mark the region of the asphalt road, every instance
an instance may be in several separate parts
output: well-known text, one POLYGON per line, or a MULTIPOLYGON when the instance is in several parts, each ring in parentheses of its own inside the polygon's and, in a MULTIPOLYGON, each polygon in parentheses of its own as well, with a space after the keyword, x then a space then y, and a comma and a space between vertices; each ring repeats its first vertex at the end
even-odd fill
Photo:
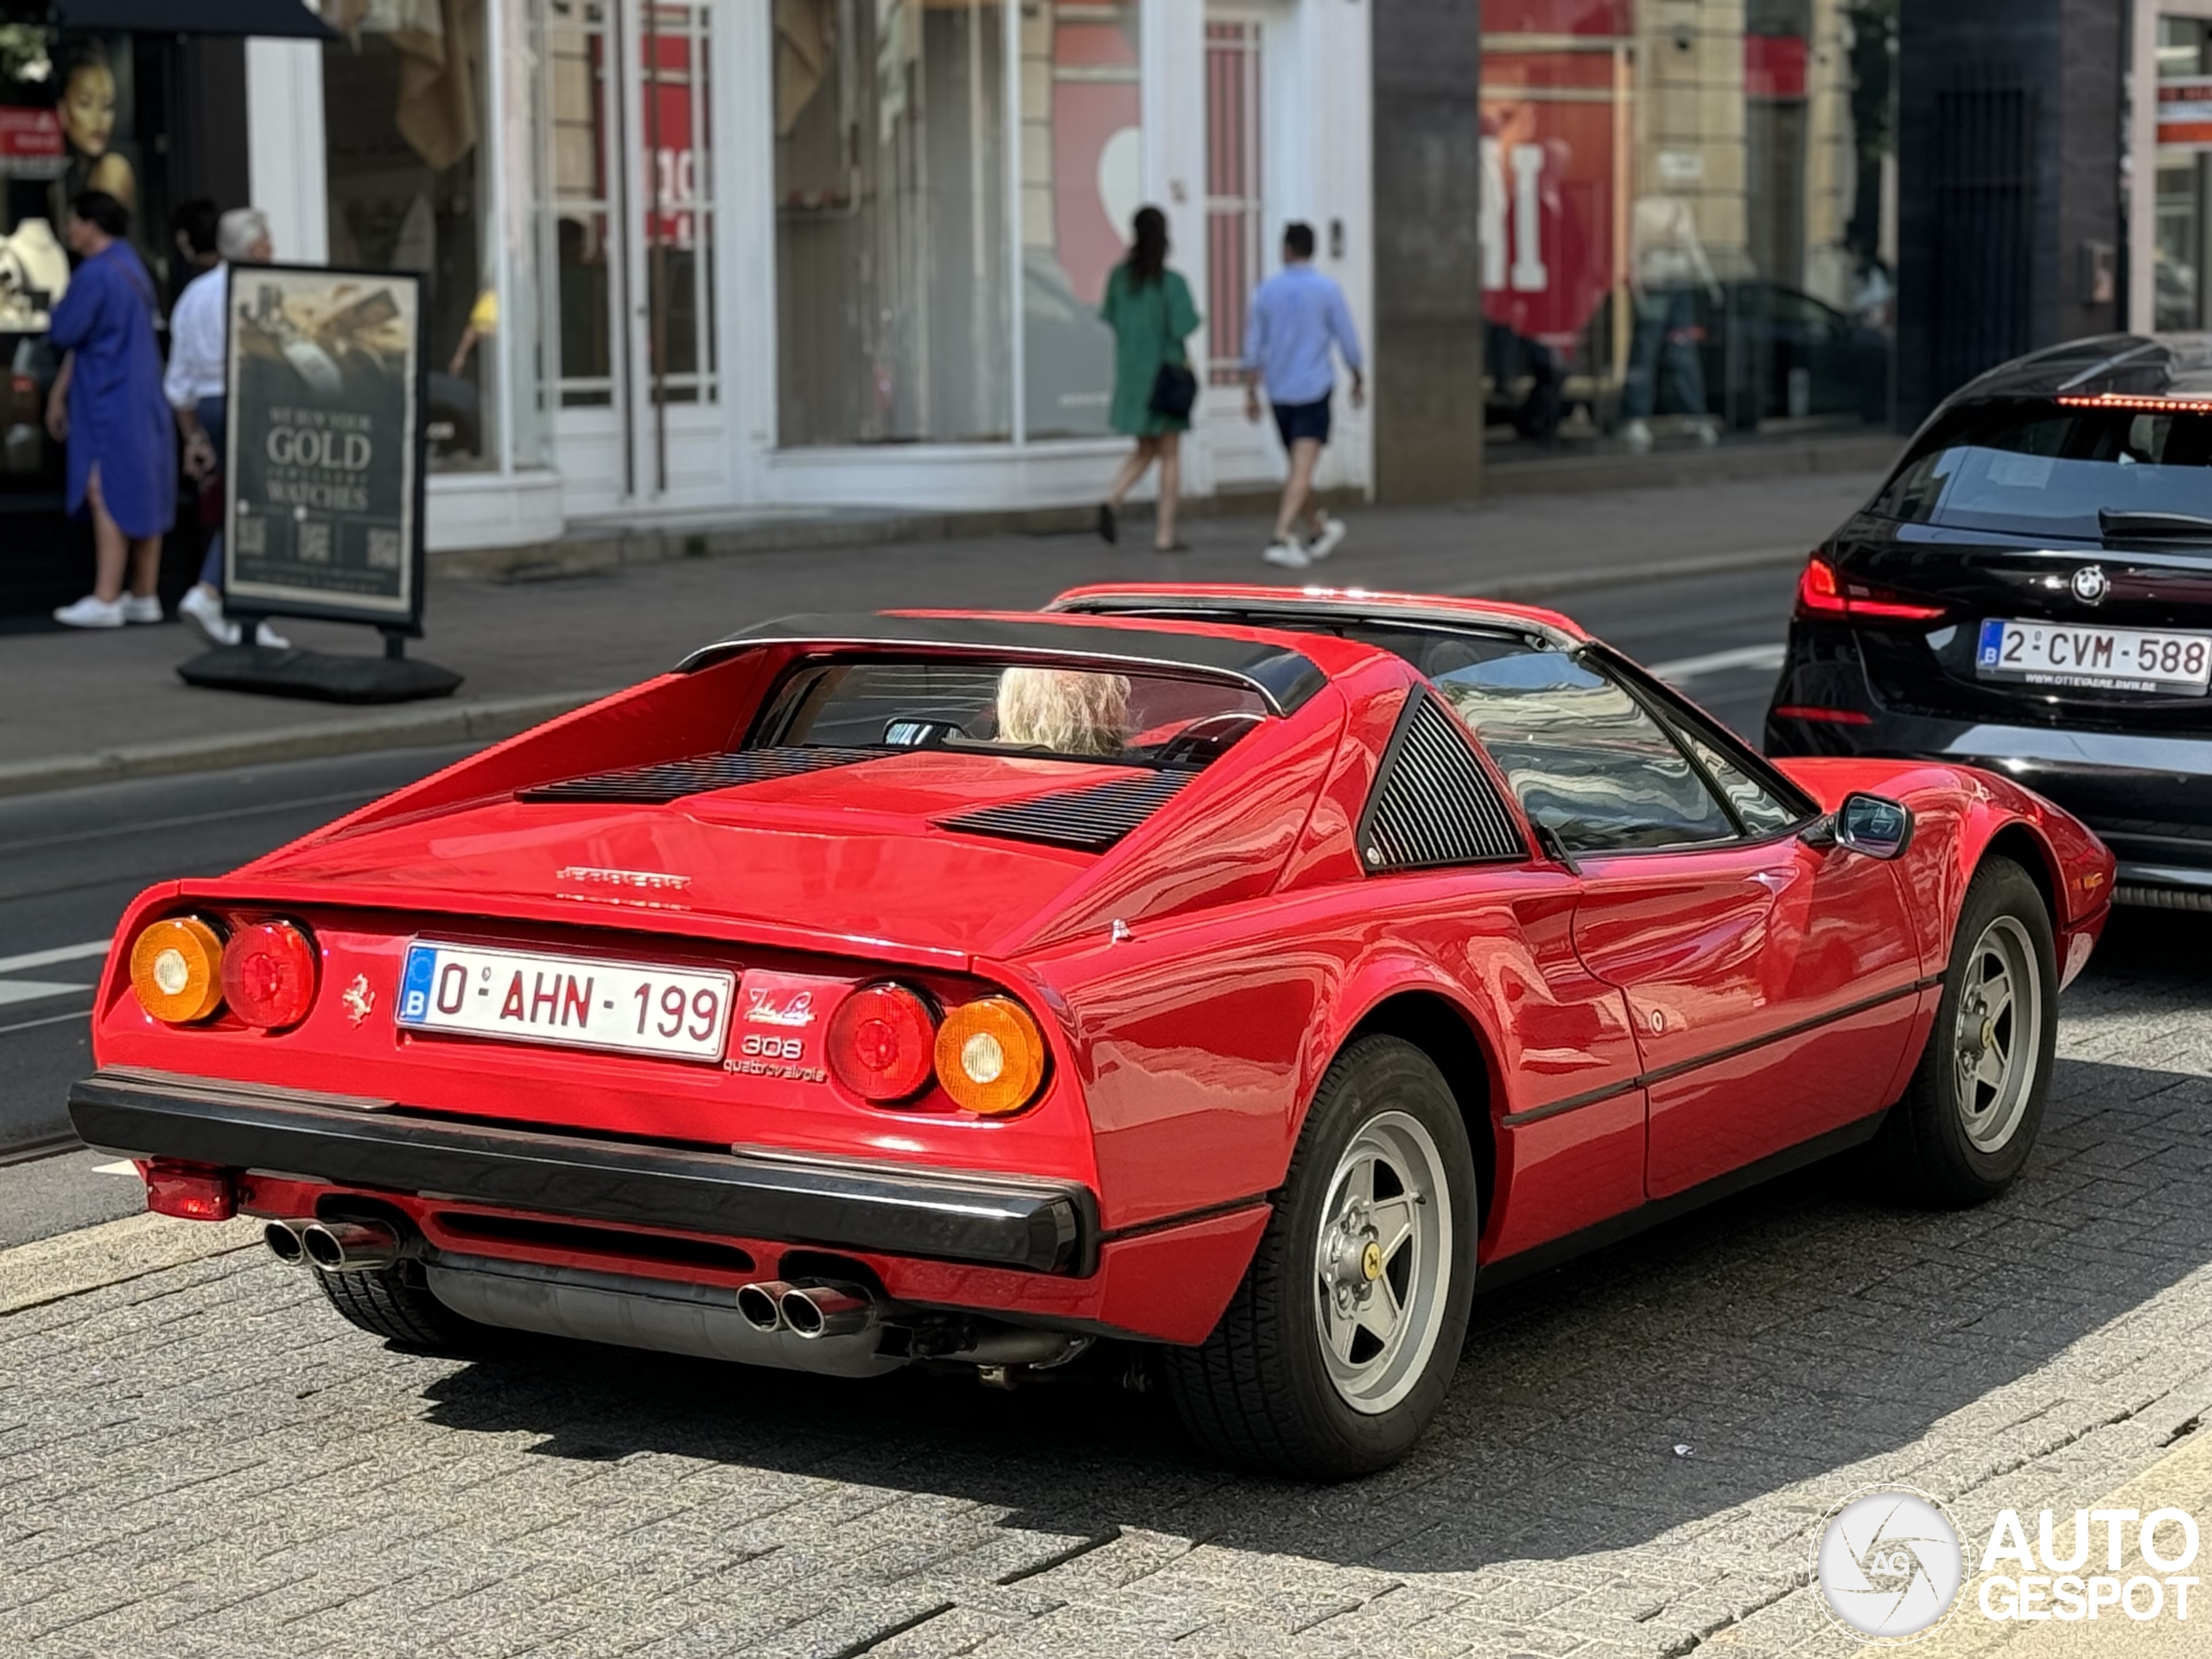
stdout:
MULTIPOLYGON (((185 874, 227 870, 456 757, 462 750, 410 750, 132 782, 0 801, 0 1248, 126 1213, 138 1203, 135 1182, 96 1172, 103 1159, 70 1151, 63 1097, 70 1080, 91 1069, 86 1015, 109 938, 125 904, 146 885, 185 874)), ((1679 684, 1717 716, 1755 738, 1778 656, 1795 573, 1793 569, 1654 582, 1582 594, 1564 603, 1585 625, 1679 684)))

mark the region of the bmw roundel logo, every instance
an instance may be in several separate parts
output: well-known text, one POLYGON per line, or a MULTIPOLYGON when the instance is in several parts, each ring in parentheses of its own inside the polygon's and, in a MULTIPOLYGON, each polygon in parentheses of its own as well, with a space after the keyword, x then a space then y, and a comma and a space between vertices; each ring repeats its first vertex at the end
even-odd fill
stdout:
POLYGON ((2108 590, 2108 581, 2101 565, 2092 563, 2076 569, 2071 579, 2071 589, 2075 598, 2084 604, 2094 605, 2101 603, 2108 590))

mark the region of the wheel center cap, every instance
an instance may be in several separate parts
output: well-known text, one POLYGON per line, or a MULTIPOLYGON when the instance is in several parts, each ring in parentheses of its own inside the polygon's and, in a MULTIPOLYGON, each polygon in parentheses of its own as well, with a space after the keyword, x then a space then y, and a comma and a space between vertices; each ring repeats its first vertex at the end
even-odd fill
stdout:
POLYGON ((1985 1051, 1993 1050, 1994 1046, 1994 1020, 1986 1020, 1982 1025, 1980 1033, 1981 1046, 1985 1051))
POLYGON ((1370 1282, 1379 1279, 1383 1272, 1383 1258, 1377 1242, 1370 1241, 1365 1245, 1360 1258, 1361 1269, 1365 1279, 1370 1282))

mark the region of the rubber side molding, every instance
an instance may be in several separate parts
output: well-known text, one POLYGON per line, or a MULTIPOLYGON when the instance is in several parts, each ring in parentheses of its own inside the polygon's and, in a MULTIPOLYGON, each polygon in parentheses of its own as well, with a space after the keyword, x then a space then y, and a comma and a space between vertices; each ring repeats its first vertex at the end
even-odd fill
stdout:
POLYGON ((550 1215, 1077 1275, 1094 1270, 1099 1233, 1094 1195, 1078 1184, 856 1160, 830 1160, 747 1147, 718 1152, 503 1127, 432 1116, 389 1103, 133 1069, 109 1068, 72 1085, 71 1120, 86 1144, 108 1152, 310 1177, 336 1185, 431 1194, 550 1215))

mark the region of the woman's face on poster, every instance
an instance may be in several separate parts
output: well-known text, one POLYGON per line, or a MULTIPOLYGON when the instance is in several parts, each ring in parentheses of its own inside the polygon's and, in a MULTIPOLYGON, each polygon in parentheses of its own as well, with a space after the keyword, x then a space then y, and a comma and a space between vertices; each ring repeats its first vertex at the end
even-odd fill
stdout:
POLYGON ((103 61, 81 62, 71 73, 64 87, 60 106, 60 120, 68 140, 80 154, 96 157, 107 153, 115 124, 116 87, 112 73, 103 61))

